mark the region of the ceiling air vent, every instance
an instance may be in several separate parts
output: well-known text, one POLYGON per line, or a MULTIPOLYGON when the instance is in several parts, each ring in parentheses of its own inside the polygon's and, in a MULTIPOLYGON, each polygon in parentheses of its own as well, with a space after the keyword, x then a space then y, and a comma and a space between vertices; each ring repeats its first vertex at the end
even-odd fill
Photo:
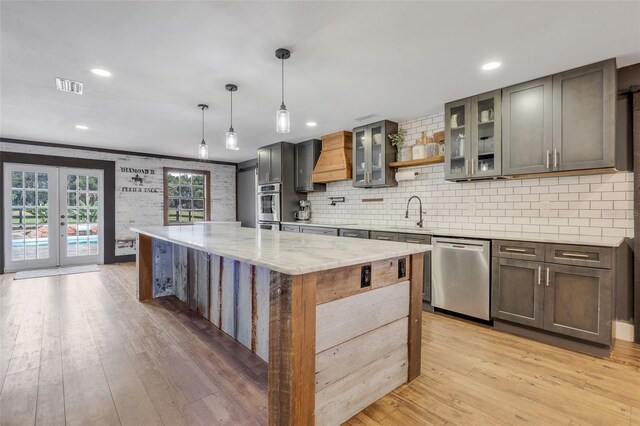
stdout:
POLYGON ((81 82, 71 80, 58 77, 56 77, 56 88, 61 91, 65 92, 69 92, 77 94, 82 95, 83 91, 83 83, 81 82))
POLYGON ((370 114, 356 118, 355 117, 355 121, 361 122, 369 120, 380 117, 376 114, 372 113, 373 114, 370 114))

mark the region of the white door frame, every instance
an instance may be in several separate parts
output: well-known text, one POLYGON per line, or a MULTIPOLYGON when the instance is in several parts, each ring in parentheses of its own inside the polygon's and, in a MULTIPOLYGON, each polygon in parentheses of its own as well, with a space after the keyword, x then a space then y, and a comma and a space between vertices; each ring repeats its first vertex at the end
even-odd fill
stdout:
POLYGON ((104 262, 104 203, 105 199, 104 188, 104 171, 100 169, 72 168, 53 166, 36 165, 24 163, 4 163, 4 186, 3 190, 4 204, 4 248, 5 272, 13 272, 21 270, 104 262), (12 261, 12 204, 11 200, 12 188, 11 175, 13 171, 44 173, 48 173, 48 247, 49 253, 47 259, 20 260, 12 261), (90 256, 67 256, 67 206, 67 185, 66 178, 67 174, 90 175, 98 177, 98 254, 90 256), (62 215, 66 216, 64 220, 60 220, 62 215))
POLYGON ((4 168, 4 186, 3 190, 4 204, 4 244, 5 272, 10 272, 27 269, 53 267, 57 266, 59 258, 58 253, 60 247, 58 243, 59 226, 57 220, 57 215, 59 198, 58 189, 58 168, 54 166, 46 166, 16 163, 5 163, 4 168), (48 173, 48 258, 44 259, 22 260, 12 260, 12 203, 10 198, 12 193, 12 188, 11 173, 14 171, 25 172, 48 173))
MULTIPOLYGON (((55 220, 60 223, 59 232, 59 265, 64 266, 97 263, 104 263, 104 210, 103 206, 104 202, 104 174, 102 169, 90 169, 59 167, 59 209, 55 220), (75 175, 94 176, 98 178, 98 235, 98 255, 69 256, 67 255, 68 243, 68 231, 67 184, 67 175, 75 175)), ((76 232, 80 231, 78 228, 76 232)))

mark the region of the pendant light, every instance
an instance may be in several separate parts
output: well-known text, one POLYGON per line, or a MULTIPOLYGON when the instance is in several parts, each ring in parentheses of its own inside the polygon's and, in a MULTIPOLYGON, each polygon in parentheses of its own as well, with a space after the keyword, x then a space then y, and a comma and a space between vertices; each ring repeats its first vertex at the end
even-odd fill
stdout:
POLYGON ((233 92, 238 90, 237 85, 233 84, 225 84, 225 89, 230 92, 230 127, 226 135, 226 150, 239 150, 237 138, 237 135, 234 130, 233 125, 233 92))
POLYGON ((207 108, 208 110, 208 105, 204 104, 198 104, 198 109, 199 107, 202 111, 202 138, 198 151, 198 158, 201 160, 207 160, 208 158, 208 147, 205 141, 204 136, 204 112, 207 108))
POLYGON ((290 58, 291 53, 288 49, 282 48, 278 48, 275 53, 276 57, 281 60, 282 64, 282 102, 280 108, 277 112, 276 121, 276 133, 290 133, 290 117, 289 112, 286 107, 284 101, 284 60, 290 58))

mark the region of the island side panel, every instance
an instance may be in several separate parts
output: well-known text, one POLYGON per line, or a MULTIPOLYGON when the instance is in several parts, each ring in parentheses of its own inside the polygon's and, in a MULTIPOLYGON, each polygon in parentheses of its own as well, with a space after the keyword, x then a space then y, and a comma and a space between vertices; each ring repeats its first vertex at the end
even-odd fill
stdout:
POLYGON ((137 273, 137 296, 139 301, 143 301, 152 297, 153 281, 153 272, 152 237, 142 234, 138 234, 137 237, 136 263, 137 273))
POLYGON ((423 280, 424 253, 411 255, 410 305, 409 310, 408 353, 409 360, 408 375, 408 382, 416 379, 421 373, 421 353, 422 321, 422 294, 424 279, 423 280))
POLYGON ((315 352, 316 310, 316 273, 292 276, 271 272, 270 277, 269 340, 269 370, 268 375, 269 425, 315 425, 315 352))

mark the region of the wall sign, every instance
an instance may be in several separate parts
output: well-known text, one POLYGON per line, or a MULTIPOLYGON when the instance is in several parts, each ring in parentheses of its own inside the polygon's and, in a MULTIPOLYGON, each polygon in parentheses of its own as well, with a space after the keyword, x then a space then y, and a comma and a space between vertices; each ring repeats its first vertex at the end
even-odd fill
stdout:
POLYGON ((145 193, 161 193, 161 188, 150 186, 152 178, 156 174, 154 169, 144 168, 120 167, 120 173, 124 175, 123 182, 121 189, 122 192, 145 193))

